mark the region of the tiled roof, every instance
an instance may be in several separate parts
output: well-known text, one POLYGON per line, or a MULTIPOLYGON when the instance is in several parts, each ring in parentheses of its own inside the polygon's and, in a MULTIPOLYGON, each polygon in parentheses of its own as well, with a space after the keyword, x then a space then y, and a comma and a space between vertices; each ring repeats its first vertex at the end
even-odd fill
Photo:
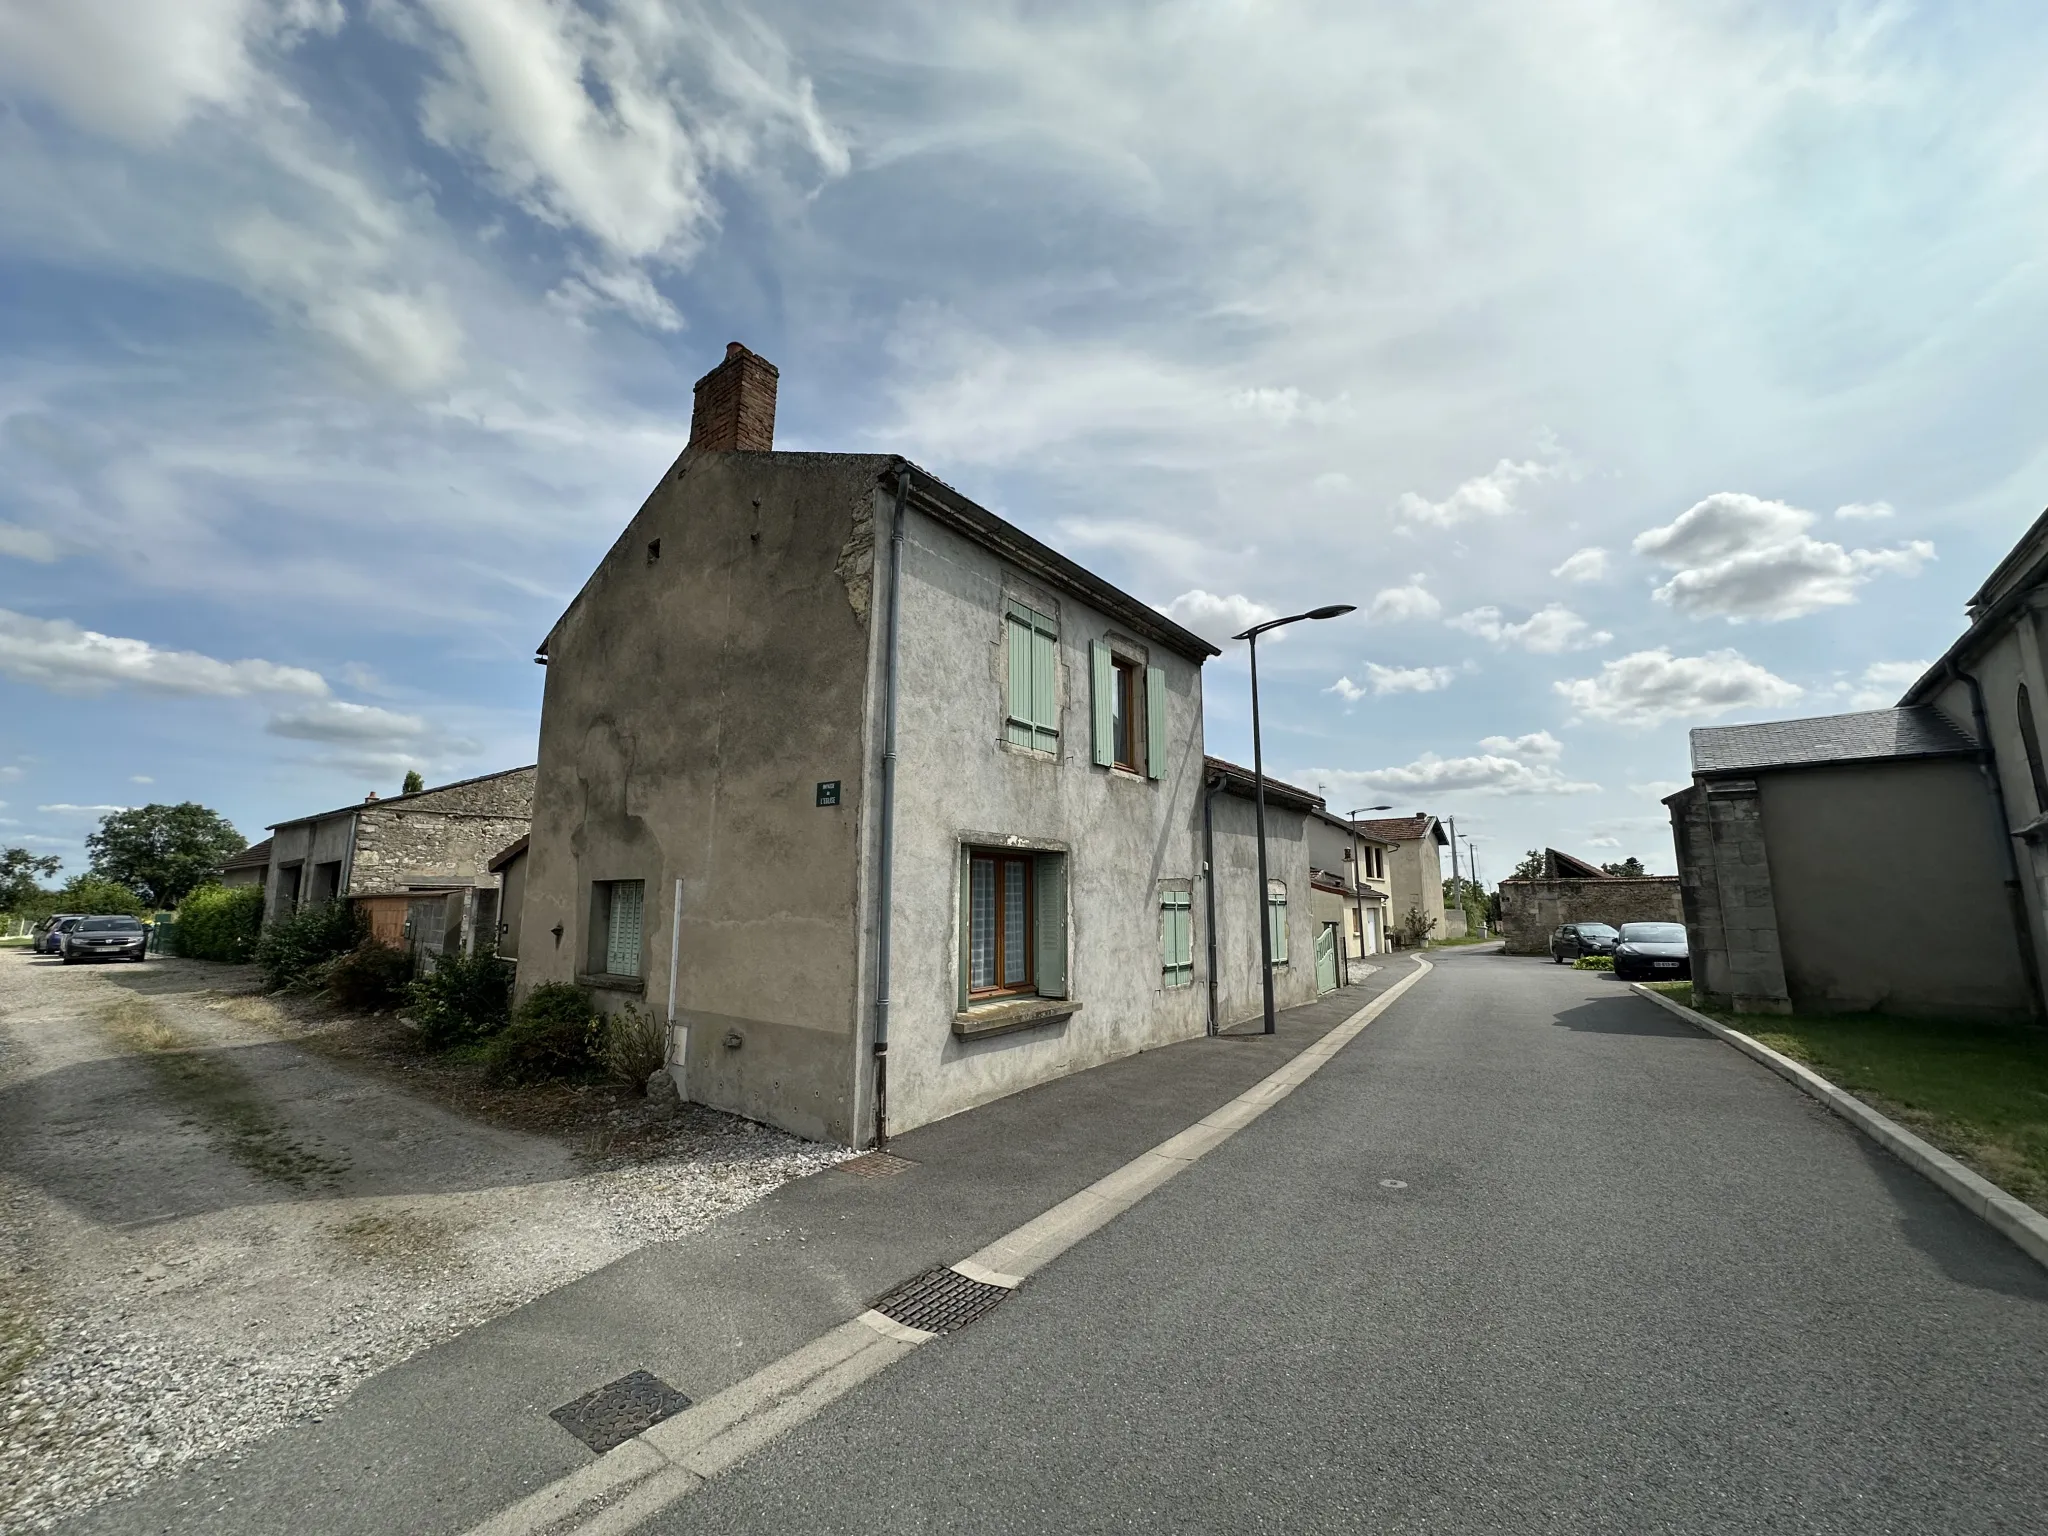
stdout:
MULTIPOLYGON (((1408 817, 1376 819, 1361 819, 1354 823, 1361 834, 1396 843, 1420 840, 1430 832, 1437 819, 1427 813, 1416 813, 1408 817)), ((1435 828, 1437 841, 1440 845, 1447 843, 1447 836, 1439 826, 1435 828)))
MULTIPOLYGON (((1297 786, 1275 779, 1269 775, 1264 780, 1266 803, 1312 813, 1324 806, 1323 799, 1297 786)), ((1255 776, 1252 770, 1214 756, 1205 756, 1204 762, 1210 773, 1222 776, 1229 792, 1249 798, 1255 794, 1255 776)))
POLYGON ((1965 755, 1976 752, 1975 742, 1934 706, 1921 705, 1830 716, 1738 726, 1694 728, 1690 733, 1693 771, 1704 774, 1839 762, 1965 755))
POLYGON ((270 861, 273 839, 268 838, 251 845, 224 862, 223 869, 234 869, 260 867, 266 866, 270 861))

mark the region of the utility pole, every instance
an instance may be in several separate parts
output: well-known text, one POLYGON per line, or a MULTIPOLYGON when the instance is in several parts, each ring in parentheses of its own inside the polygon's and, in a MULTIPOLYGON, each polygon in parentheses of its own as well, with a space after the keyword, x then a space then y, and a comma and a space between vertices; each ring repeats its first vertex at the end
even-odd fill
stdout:
MULTIPOLYGON (((1456 832, 1455 816, 1446 818, 1450 835, 1449 839, 1453 864, 1453 877, 1452 886, 1460 912, 1465 913, 1462 885, 1460 878, 1458 851, 1458 836, 1456 832)), ((1445 937, 1450 937, 1447 930, 1445 937)))

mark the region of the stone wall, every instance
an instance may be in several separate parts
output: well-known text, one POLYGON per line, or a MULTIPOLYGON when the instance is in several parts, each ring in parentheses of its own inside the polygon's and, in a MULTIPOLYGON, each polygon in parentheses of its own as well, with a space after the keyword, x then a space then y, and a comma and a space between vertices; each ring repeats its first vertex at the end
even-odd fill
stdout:
POLYGON ((1751 779, 1711 780, 1669 797, 1695 989, 1702 1006, 1744 1013, 1782 1013, 1790 1011, 1775 899, 1756 782, 1751 779))
POLYGON ((1551 932, 1563 923, 1602 922, 1618 927, 1627 922, 1681 922, 1685 921, 1678 876, 1552 879, 1508 879, 1500 884, 1505 953, 1530 955, 1547 954, 1551 932))
POLYGON ((349 876, 348 895, 401 890, 411 884, 446 882, 496 886, 488 867, 491 860, 530 829, 536 769, 525 768, 386 802, 364 804, 357 812, 357 835, 349 876))

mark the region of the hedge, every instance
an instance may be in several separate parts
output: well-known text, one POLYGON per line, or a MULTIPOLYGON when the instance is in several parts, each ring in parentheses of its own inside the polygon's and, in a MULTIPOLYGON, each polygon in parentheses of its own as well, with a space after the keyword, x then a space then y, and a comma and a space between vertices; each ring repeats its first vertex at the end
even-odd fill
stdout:
POLYGON ((261 885, 251 884, 229 887, 217 885, 204 886, 187 895, 176 912, 176 952, 185 957, 232 963, 248 962, 254 951, 262 921, 265 893, 261 885))

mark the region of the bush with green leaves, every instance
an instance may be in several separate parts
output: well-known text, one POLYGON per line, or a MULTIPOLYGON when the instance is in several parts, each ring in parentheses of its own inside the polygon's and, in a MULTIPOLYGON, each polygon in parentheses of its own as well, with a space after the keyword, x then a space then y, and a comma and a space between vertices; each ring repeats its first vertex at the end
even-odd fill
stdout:
POLYGON ((597 1067, 602 1043, 601 1019, 588 993, 566 982, 538 984, 514 1009, 509 1024, 489 1040, 487 1060, 494 1076, 506 1081, 527 1082, 588 1075, 597 1067))
POLYGON ((350 902, 336 901, 305 907, 292 915, 275 920, 262 931, 252 955, 263 975, 267 990, 311 991, 323 986, 327 964, 360 947, 368 937, 368 916, 350 902))
POLYGON ((373 938, 318 968, 318 983, 343 1007, 362 1012, 378 1012, 403 1006, 416 970, 410 950, 373 938))
POLYGON ((1602 971, 1611 972, 1614 968, 1614 958, 1610 955, 1600 955, 1591 954, 1578 957, 1574 963, 1574 968, 1583 971, 1602 971))
POLYGON ((177 909, 176 950, 183 957, 231 963, 246 962, 252 957, 261 927, 266 892, 260 884, 232 886, 206 885, 188 895, 177 909))
POLYGON ((408 990, 411 1016, 426 1043, 439 1049, 486 1039, 503 1032, 511 1018, 512 970, 508 963, 487 948, 470 955, 445 954, 426 973, 412 982, 408 990))

